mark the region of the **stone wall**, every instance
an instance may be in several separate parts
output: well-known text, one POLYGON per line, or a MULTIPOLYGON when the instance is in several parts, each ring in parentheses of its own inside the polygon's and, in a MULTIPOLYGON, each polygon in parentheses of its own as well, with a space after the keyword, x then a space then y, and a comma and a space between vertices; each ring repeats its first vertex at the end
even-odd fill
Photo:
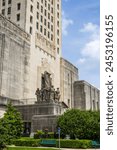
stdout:
POLYGON ((29 93, 28 77, 30 65, 29 61, 30 57, 30 36, 20 28, 16 26, 16 25, 0 15, 0 96, 12 98, 10 99, 18 99, 27 98, 27 94, 29 93))
POLYGON ((98 89, 87 82, 85 81, 76 81, 74 84, 74 107, 82 110, 99 110, 100 108, 100 93, 99 89, 98 89))

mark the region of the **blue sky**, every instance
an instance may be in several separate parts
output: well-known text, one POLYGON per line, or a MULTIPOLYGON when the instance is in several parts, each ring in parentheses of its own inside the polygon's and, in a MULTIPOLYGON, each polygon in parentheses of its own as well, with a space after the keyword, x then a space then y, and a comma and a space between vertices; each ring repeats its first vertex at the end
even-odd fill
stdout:
POLYGON ((99 42, 100 14, 100 4, 99 0, 62 0, 62 57, 63 57, 68 60, 77 67, 78 67, 79 71, 79 79, 81 80, 85 80, 87 81, 98 88, 100 87, 100 60, 99 55, 100 57, 99 50, 99 42))

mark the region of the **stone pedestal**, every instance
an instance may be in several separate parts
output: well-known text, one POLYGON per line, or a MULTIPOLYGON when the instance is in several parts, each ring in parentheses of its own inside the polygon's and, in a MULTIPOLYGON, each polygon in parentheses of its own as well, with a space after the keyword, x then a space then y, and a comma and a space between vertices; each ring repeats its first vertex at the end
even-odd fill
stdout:
POLYGON ((31 123, 31 132, 36 132, 38 130, 45 130, 43 129, 47 128, 49 132, 53 132, 56 131, 56 121, 58 116, 62 114, 63 110, 62 105, 62 103, 53 101, 42 101, 35 104, 31 105, 24 105, 16 106, 19 111, 21 112, 23 119, 25 123, 31 123))
POLYGON ((49 132, 53 132, 56 131, 57 121, 58 115, 34 115, 32 118, 32 127, 31 131, 34 132, 36 132, 38 130, 42 130, 45 131, 43 130, 48 129, 49 132))

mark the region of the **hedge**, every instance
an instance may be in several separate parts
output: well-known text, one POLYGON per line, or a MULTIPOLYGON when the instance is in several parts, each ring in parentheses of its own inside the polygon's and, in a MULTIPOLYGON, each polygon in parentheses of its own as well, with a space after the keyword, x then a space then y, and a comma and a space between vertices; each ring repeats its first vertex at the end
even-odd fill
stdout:
MULTIPOLYGON (((83 148, 84 149, 93 147, 91 145, 91 140, 60 140, 60 147, 65 148, 83 148)), ((57 147, 59 147, 59 142, 57 139, 57 147)))
POLYGON ((38 139, 34 139, 30 138, 31 139, 22 139, 12 140, 12 144, 16 146, 25 146, 36 147, 40 146, 40 141, 42 140, 38 139))
MULTIPOLYGON (((61 139, 60 142, 60 146, 63 148, 83 148, 83 149, 87 148, 91 148, 92 147, 91 144, 91 140, 65 140, 61 139)), ((13 140, 12 143, 13 144, 17 146, 28 146, 33 147, 42 146, 40 145, 41 139, 35 139, 31 138, 29 139, 23 139, 13 140)), ((60 141, 56 140, 56 147, 59 147, 59 142, 60 141)))

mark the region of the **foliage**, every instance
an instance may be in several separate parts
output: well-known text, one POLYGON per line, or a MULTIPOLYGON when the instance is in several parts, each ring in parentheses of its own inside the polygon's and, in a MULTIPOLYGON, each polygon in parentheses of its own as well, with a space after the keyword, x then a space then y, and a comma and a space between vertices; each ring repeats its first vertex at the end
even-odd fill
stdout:
MULTIPOLYGON (((61 139, 60 142, 62 148, 91 148, 91 140, 69 140, 61 139)), ((28 139, 24 139, 20 138, 22 139, 13 140, 12 143, 13 144, 17 146, 25 146, 36 147, 40 146, 41 139, 34 139, 32 138, 28 139)), ((56 144, 57 148, 59 145, 59 141, 58 140, 56 141, 57 145, 56 144)))
POLYGON ((13 107, 11 103, 10 102, 7 106, 7 108, 6 113, 5 113, 3 118, 0 121, 0 138, 1 136, 3 140, 4 139, 3 143, 7 144, 11 144, 10 143, 12 139, 16 139, 20 137, 21 135, 21 133, 23 129, 23 124, 20 113, 13 107))
POLYGON ((82 139, 99 140, 100 136, 100 116, 99 112, 93 111, 83 111, 75 109, 71 109, 73 110, 69 110, 66 112, 61 116, 59 118, 57 123, 58 125, 61 129, 61 134, 68 135, 66 134, 70 135, 71 139, 76 139, 74 138, 82 139))
POLYGON ((54 148, 55 149, 51 148, 37 148, 25 147, 8 147, 7 150, 57 150, 54 148))
MULTIPOLYGON (((91 140, 60 140, 60 146, 63 148, 80 148, 84 149, 87 148, 91 148, 91 140)), ((57 139, 57 147, 59 147, 59 142, 57 139)))
MULTIPOLYGON (((55 136, 54 132, 47 132, 47 133, 40 130, 36 130, 38 131, 34 134, 34 139, 48 138, 51 139, 55 138, 55 136)), ((58 138, 58 137, 57 136, 57 138, 58 138)))
POLYGON ((41 140, 39 139, 35 139, 31 138, 29 139, 25 139, 21 138, 21 139, 12 140, 12 144, 16 145, 17 146, 25 146, 36 147, 40 146, 40 144, 41 140))
POLYGON ((2 119, 0 119, 0 150, 3 150, 1 149, 5 148, 6 134, 7 132, 5 128, 4 127, 3 125, 2 127, 2 119))

